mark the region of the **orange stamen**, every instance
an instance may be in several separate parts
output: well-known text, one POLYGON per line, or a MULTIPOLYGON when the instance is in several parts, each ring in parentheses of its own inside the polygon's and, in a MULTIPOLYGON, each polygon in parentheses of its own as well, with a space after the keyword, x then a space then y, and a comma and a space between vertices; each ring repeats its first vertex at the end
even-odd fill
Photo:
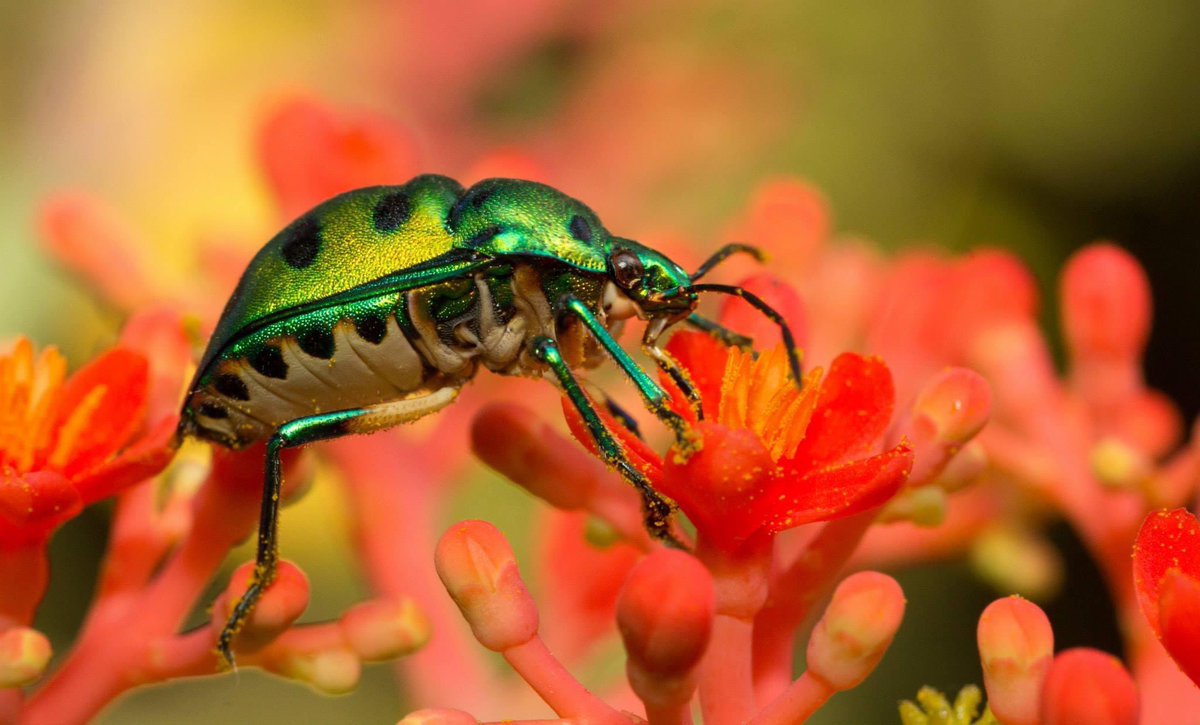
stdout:
POLYGON ((5 469, 23 472, 30 470, 39 454, 48 447, 52 438, 55 406, 65 377, 66 361, 53 346, 45 348, 35 362, 32 345, 27 338, 19 338, 9 354, 0 357, 0 465, 5 469))
POLYGON ((803 437, 815 406, 822 370, 816 369, 804 375, 802 390, 798 390, 790 377, 786 350, 780 345, 754 359, 752 352, 730 349, 723 378, 717 421, 726 427, 747 429, 757 434, 775 461, 793 455, 803 437))

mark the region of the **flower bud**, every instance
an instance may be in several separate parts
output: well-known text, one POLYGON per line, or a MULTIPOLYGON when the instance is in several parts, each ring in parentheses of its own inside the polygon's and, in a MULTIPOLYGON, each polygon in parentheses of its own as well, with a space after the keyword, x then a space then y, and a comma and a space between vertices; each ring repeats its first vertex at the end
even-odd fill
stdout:
POLYGON ((326 649, 320 649, 309 651, 291 651, 278 658, 264 663, 265 668, 285 677, 303 682, 319 692, 330 695, 340 695, 353 691, 361 678, 361 662, 354 652, 339 646, 326 649))
MULTIPOLYGON (((743 279, 738 286, 763 300, 775 310, 786 320, 799 348, 806 347, 808 340, 808 319, 803 301, 793 287, 770 273, 759 273, 743 279)), ((729 297, 723 301, 719 317, 721 324, 751 338, 759 349, 771 349, 781 340, 779 326, 747 302, 737 297, 729 297)))
POLYGON ((360 659, 369 662, 375 662, 393 659, 409 654, 422 647, 430 638, 430 624, 427 618, 411 599, 405 599, 398 602, 380 599, 357 604, 344 614, 339 623, 342 632, 347 642, 360 659))
POLYGON ((707 648, 715 613, 714 587, 710 574, 695 558, 681 551, 661 549, 646 557, 630 573, 617 603, 617 621, 628 656, 627 670, 632 688, 645 703, 661 705, 688 702, 696 685, 691 676, 707 648))
POLYGON ((399 721, 396 725, 477 725, 478 721, 473 716, 459 710, 436 708, 438 709, 424 709, 411 713, 399 721))
POLYGON ((878 664, 893 639, 903 616, 905 601, 902 590, 895 580, 881 573, 867 571, 851 575, 838 586, 823 616, 814 629, 807 648, 808 672, 838 691, 848 690, 860 684, 878 664))
POLYGON ((1008 597, 994 602, 983 611, 978 624, 977 637, 989 705, 994 715, 1006 725, 1038 725, 1038 700, 1053 654, 1053 633, 1047 617, 1037 605, 1017 597, 1008 597))
POLYGON ((1063 651, 1053 660, 1043 686, 1040 725, 1075 725, 1082 722, 1091 725, 1137 725, 1139 713, 1139 696, 1136 684, 1119 660, 1109 654, 1085 647, 1063 651))
MULTIPOLYGON (((253 611, 238 631, 235 643, 238 650, 245 652, 253 652, 261 649, 278 637, 294 623, 306 609, 309 601, 309 584, 304 572, 290 562, 281 560, 278 564, 275 580, 266 588, 253 611)), ((241 595, 247 590, 255 565, 249 561, 236 569, 225 592, 218 599, 214 605, 213 611, 222 615, 213 617, 212 625, 218 632, 232 612, 241 595)))
POLYGON ((1061 312, 1065 336, 1075 358, 1112 358, 1123 360, 1137 359, 1144 347, 1150 326, 1151 308, 1149 285, 1144 272, 1135 259, 1125 251, 1112 244, 1092 244, 1072 256, 1062 274, 1061 312))
POLYGON ((520 577, 513 552, 499 531, 489 524, 479 521, 467 521, 451 527, 439 542, 435 554, 435 563, 440 579, 470 625, 477 640, 487 648, 499 652, 526 643, 536 635, 539 623, 537 609, 520 577))
POLYGON ((51 658, 51 647, 47 638, 41 633, 29 627, 15 627, 0 633, 0 689, 23 687, 35 681, 43 673, 51 658))
POLYGON ((966 368, 948 368, 940 373, 922 390, 914 404, 914 414, 923 416, 934 426, 936 441, 944 445, 961 445, 975 436, 988 420, 991 409, 991 390, 986 380, 979 374, 966 368))
POLYGON ((599 478, 608 474, 604 467, 568 441, 527 408, 511 403, 497 403, 485 406, 474 418, 471 429, 471 444, 474 451, 486 464, 556 508, 570 510, 585 508, 599 478), (578 472, 576 476, 563 476, 564 471, 578 472))

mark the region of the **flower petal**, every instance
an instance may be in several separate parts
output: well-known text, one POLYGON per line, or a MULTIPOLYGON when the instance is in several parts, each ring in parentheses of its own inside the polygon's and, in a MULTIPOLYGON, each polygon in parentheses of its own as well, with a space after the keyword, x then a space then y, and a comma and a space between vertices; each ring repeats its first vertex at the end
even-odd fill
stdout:
MULTIPOLYGON (((673 334, 664 349, 686 370, 690 380, 700 394, 702 404, 710 417, 718 409, 721 389, 729 348, 708 334, 689 331, 681 331, 673 334)), ((672 394, 676 411, 690 416, 690 408, 672 381, 665 375, 659 374, 665 388, 672 394)))
POLYGON ((885 432, 892 414, 894 403, 894 386, 889 368, 878 358, 845 353, 835 359, 822 386, 816 406, 805 434, 790 462, 794 470, 803 471, 820 468, 866 454, 885 432))
POLYGON ((1133 552, 1133 567, 1134 581, 1140 608, 1154 630, 1161 638, 1159 615, 1160 588, 1169 570, 1176 569, 1191 577, 1200 578, 1200 521, 1184 508, 1171 511, 1160 511, 1149 514, 1144 521, 1136 539, 1133 552))
POLYGON ((889 500, 907 479, 913 465, 914 455, 908 443, 901 443, 892 449, 870 458, 801 475, 797 480, 798 469, 793 468, 774 483, 754 505, 755 515, 762 520, 764 531, 775 533, 807 523, 844 517, 877 507, 889 500))
POLYGON ((1200 579, 1172 568, 1161 583, 1158 619, 1163 644, 1183 672, 1196 683, 1200 685, 1200 579))
POLYGON ((78 514, 82 509, 82 503, 78 493, 67 478, 57 471, 42 470, 22 475, 0 474, 0 544, 17 544, 34 543, 44 539, 55 527, 78 514))
POLYGON ((149 367, 143 355, 118 346, 96 358, 74 374, 64 385, 59 402, 55 426, 56 437, 46 464, 61 471, 69 477, 78 475, 110 459, 126 443, 143 422, 147 402, 149 367))

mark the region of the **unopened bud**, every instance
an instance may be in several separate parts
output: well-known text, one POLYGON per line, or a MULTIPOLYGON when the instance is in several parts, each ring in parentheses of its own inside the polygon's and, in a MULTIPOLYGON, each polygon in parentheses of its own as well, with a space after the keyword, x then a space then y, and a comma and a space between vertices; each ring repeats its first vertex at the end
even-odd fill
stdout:
POLYGON ((617 603, 617 622, 628 656, 627 670, 632 688, 644 702, 662 705, 688 702, 696 685, 691 676, 707 648, 715 613, 714 589, 711 575, 695 558, 681 551, 660 549, 642 560, 630 573, 617 603))
POLYGON ((863 681, 877 665, 891 643, 903 616, 905 601, 901 588, 892 578, 880 573, 867 571, 851 575, 838 586, 823 616, 814 629, 807 648, 808 672, 838 691, 851 689, 863 681))
POLYGON ((1125 251, 1112 244, 1093 244, 1072 256, 1062 274, 1061 312, 1065 336, 1074 356, 1125 359, 1135 359, 1140 355, 1148 336, 1151 314, 1149 285, 1144 272, 1136 260, 1125 251))
POLYGON ((430 637, 430 624, 427 618, 410 598, 398 602, 380 599, 359 604, 350 609, 340 620, 340 627, 349 645, 362 660, 372 662, 394 659, 411 653, 423 646, 430 637))
POLYGON ((1142 452, 1115 438, 1105 438, 1097 443, 1092 449, 1090 457, 1091 468, 1098 481, 1104 486, 1115 489, 1129 489, 1137 486, 1148 478, 1151 468, 1150 462, 1142 452))
POLYGON ((935 486, 923 486, 903 492, 887 504, 879 519, 881 523, 904 521, 909 522, 917 526, 931 528, 940 525, 945 518, 947 501, 945 490, 935 486))
POLYGON ((45 670, 51 658, 52 651, 48 639, 41 633, 29 627, 15 627, 0 633, 0 689, 23 687, 35 681, 45 670))
POLYGON ((1091 725, 1137 725, 1139 713, 1139 696, 1136 684, 1119 660, 1109 654, 1086 648, 1065 650, 1055 658, 1046 676, 1041 698, 1041 725, 1076 725, 1080 723, 1091 725))
MULTIPOLYGON (((279 561, 274 581, 266 588, 253 611, 238 632, 236 642, 237 649, 244 652, 253 652, 261 649, 281 635, 304 613, 309 601, 309 584, 306 576, 297 566, 287 561, 279 561)), ((221 627, 231 614, 241 595, 245 592, 254 571, 254 563, 246 563, 236 569, 226 590, 214 605, 214 612, 223 614, 213 618, 213 627, 221 627)))
POLYGON ((1053 656, 1053 632, 1045 613, 1032 602, 1016 597, 1009 597, 994 602, 983 611, 978 624, 977 637, 989 707, 998 719, 1006 725, 1037 725, 1039 700, 1043 682, 1053 656))
POLYGON ((411 713, 399 721, 396 725, 477 725, 478 720, 467 713, 459 710, 436 708, 438 709, 424 709, 411 713))
POLYGON ((949 368, 937 375, 922 391, 914 404, 914 414, 924 416, 933 426, 936 432, 935 440, 943 445, 961 445, 975 436, 988 420, 991 410, 991 390, 986 380, 979 374, 966 368, 949 368))
POLYGON ((439 577, 471 627, 477 640, 487 648, 499 652, 526 643, 536 635, 538 628, 538 611, 520 576, 512 550, 500 532, 489 524, 479 521, 467 521, 451 527, 439 542, 435 554, 435 563, 439 577))
MULTIPOLYGON (((807 314, 803 302, 795 289, 781 279, 769 273, 759 273, 742 280, 738 286, 763 300, 773 309, 777 311, 788 324, 798 347, 805 348, 808 340, 808 327, 807 314)), ((729 297, 723 302, 719 316, 721 324, 751 338, 759 349, 771 349, 781 340, 778 326, 747 302, 737 297, 729 297)))
POLYGON ((355 653, 342 647, 304 651, 289 652, 278 660, 265 664, 266 668, 283 676, 303 682, 322 693, 332 695, 340 695, 353 691, 359 682, 361 675, 361 662, 355 653))

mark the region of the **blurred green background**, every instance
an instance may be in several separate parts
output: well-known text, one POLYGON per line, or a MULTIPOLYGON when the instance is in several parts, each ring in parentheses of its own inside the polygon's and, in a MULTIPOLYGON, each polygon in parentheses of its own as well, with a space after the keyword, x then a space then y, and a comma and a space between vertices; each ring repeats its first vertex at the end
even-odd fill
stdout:
MULTIPOLYGON (((1014 249, 1032 266, 1044 293, 1045 322, 1053 330, 1055 272, 1072 249, 1101 237, 1119 241, 1147 265, 1157 314, 1146 363, 1149 382, 1171 394, 1191 421, 1200 409, 1197 271, 1200 259, 1200 5, 1186 0, 1012 2, 1008 0, 871 2, 490 2, 439 4, 314 0, 174 3, 52 1, 0 4, 0 34, 7 56, 0 68, 0 253, 6 261, 0 293, 0 333, 60 344, 75 363, 103 346, 114 326, 79 286, 39 253, 31 221, 39 199, 56 188, 82 187, 111 201, 185 272, 189 257, 169 252, 207 234, 262 238, 276 224, 252 145, 265 103, 280 93, 305 89, 338 105, 375 109, 410 130, 434 171, 459 171, 483 150, 514 146, 554 160, 568 191, 592 203, 613 229, 677 229, 711 246, 760 180, 779 173, 802 175, 824 190, 835 212, 835 229, 875 240, 889 249, 930 244, 956 250, 994 244, 1014 249)), ((902 577, 914 612, 871 688, 837 699, 821 722, 881 722, 923 682, 950 689, 979 678, 972 653, 974 616, 991 594, 955 568, 913 572, 902 577), (841 699, 870 707, 850 713, 841 699)), ((254 721, 387 722, 400 715, 388 669, 374 668, 356 695, 328 702, 286 683, 261 683, 257 674, 135 695, 103 721, 207 721, 231 711, 254 721)), ((105 524, 95 511, 67 529, 56 543, 56 578, 43 619, 61 651, 84 607, 105 524)), ((1093 645, 1114 642, 1102 597, 1076 557, 1067 591, 1099 612, 1090 619, 1075 606, 1067 617, 1093 645)), ((330 614, 356 597, 354 576, 344 554, 311 551, 296 557, 346 583, 323 608, 330 614)), ((510 487, 483 481, 478 495, 522 501, 510 487)))

